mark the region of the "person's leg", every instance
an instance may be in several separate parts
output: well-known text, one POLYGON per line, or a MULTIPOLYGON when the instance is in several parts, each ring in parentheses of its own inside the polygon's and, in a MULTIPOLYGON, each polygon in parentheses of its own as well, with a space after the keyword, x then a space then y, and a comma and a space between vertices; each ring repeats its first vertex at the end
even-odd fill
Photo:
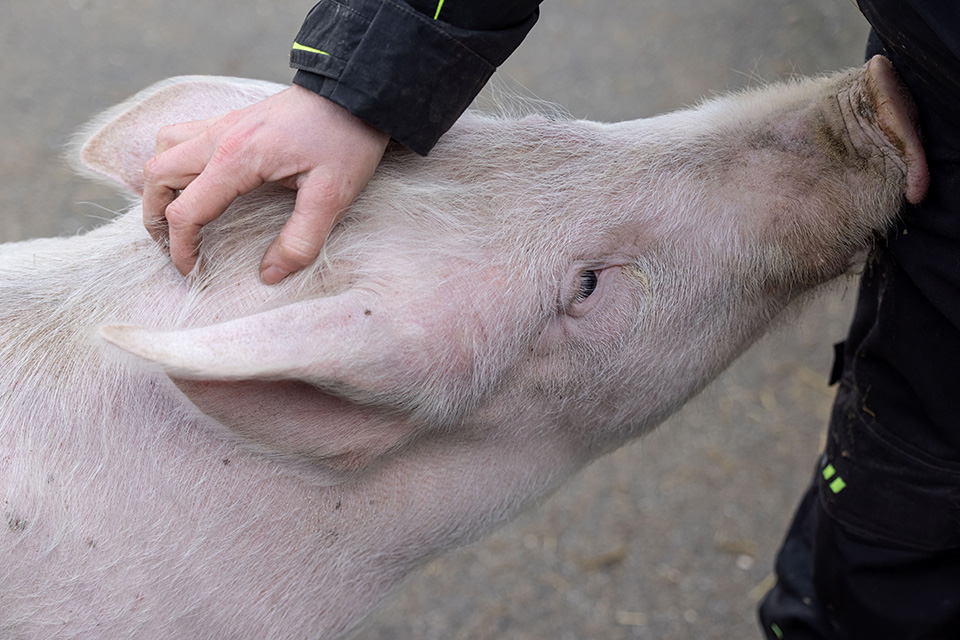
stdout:
POLYGON ((873 424, 861 422, 856 405, 863 398, 841 389, 834 412, 827 449, 816 469, 813 483, 800 505, 777 559, 777 584, 760 604, 760 620, 767 638, 781 640, 884 640, 946 640, 958 637, 960 623, 960 465, 945 465, 902 442, 885 441, 873 424))

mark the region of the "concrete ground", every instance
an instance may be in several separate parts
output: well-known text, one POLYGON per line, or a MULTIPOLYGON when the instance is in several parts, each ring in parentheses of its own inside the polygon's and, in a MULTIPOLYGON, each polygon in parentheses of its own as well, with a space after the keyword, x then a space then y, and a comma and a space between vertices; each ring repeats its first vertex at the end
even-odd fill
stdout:
MULTIPOLYGON (((760 638, 754 615, 755 602, 768 586, 773 556, 793 509, 810 476, 833 394, 825 383, 833 343, 844 336, 856 284, 850 283, 823 297, 739 360, 722 379, 654 434, 595 463, 537 509, 482 542, 442 557, 407 582, 359 636, 370 639, 571 640, 638 638, 664 640, 760 638)), ((97 225, 123 203, 107 189, 73 177, 60 158, 65 141, 87 118, 160 78, 180 74, 227 74, 288 81, 287 50, 311 2, 287 0, 37 0, 0 2, 0 241, 73 233, 97 225)), ((532 35, 500 72, 501 83, 563 106, 574 116, 608 121, 647 116, 693 103, 700 97, 797 73, 812 74, 861 64, 867 27, 852 3, 841 0, 605 0, 549 0, 532 35)))

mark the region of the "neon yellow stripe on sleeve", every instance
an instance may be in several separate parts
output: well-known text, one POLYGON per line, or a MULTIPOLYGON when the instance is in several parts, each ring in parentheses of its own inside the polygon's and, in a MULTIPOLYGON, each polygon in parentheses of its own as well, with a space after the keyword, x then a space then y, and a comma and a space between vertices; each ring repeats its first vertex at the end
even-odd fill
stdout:
POLYGON ((297 42, 294 42, 292 48, 294 50, 299 50, 313 53, 325 56, 329 56, 330 54, 324 51, 306 46, 301 44, 297 42))
POLYGON ((434 20, 437 20, 441 10, 444 3, 444 0, 439 0, 434 17, 434 20))

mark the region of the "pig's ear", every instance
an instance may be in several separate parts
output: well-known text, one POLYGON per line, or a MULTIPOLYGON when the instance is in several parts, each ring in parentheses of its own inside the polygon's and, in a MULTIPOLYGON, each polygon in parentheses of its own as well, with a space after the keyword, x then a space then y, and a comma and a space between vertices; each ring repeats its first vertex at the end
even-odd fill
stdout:
POLYGON ((165 125, 211 118, 262 100, 283 89, 283 85, 262 81, 237 78, 206 76, 180 76, 163 81, 145 89, 121 104, 103 113, 78 133, 71 152, 71 163, 82 173, 92 172, 94 177, 107 179, 138 195, 142 195, 143 183, 143 167, 154 154, 157 132, 165 125))
POLYGON ((338 380, 341 385, 351 379, 347 372, 376 364, 368 361, 367 347, 383 332, 383 312, 377 297, 355 289, 337 296, 317 298, 287 305, 220 323, 185 329, 157 331, 130 325, 109 325, 101 328, 101 335, 109 342, 139 357, 159 364, 172 377, 203 380, 300 379, 322 387, 327 380, 338 380))
POLYGON ((398 332, 376 296, 355 289, 342 295, 297 303, 218 324, 176 331, 152 331, 138 327, 119 325, 102 327, 101 334, 107 341, 136 356, 158 364, 199 409, 239 435, 270 451, 307 458, 341 471, 363 469, 412 438, 416 429, 405 408, 418 402, 408 394, 423 389, 406 354, 414 350, 398 332))

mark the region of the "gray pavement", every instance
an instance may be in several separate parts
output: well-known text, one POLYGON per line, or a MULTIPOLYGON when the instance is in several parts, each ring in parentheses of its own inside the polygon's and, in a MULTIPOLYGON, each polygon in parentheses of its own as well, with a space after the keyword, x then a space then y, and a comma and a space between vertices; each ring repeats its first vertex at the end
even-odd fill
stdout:
MULTIPOLYGON (((856 284, 852 281, 822 297, 743 357, 722 379, 656 433, 597 462, 533 512, 481 542, 438 559, 404 585, 359 636, 371 639, 736 639, 761 637, 754 620, 755 602, 768 583, 772 559, 792 511, 811 474, 833 394, 825 385, 832 343, 844 335, 856 284)), ((162 77, 194 73, 240 75, 287 82, 286 52, 311 2, 201 0, 0 0, 0 241, 73 233, 96 226, 124 203, 108 189, 73 177, 59 157, 71 133, 92 115, 162 77)), ((615 120, 645 116, 691 104, 700 97, 796 73, 809 74, 860 65, 867 29, 852 3, 841 0, 713 0, 549 0, 531 37, 501 70, 499 83, 560 104, 576 117, 615 120)))

